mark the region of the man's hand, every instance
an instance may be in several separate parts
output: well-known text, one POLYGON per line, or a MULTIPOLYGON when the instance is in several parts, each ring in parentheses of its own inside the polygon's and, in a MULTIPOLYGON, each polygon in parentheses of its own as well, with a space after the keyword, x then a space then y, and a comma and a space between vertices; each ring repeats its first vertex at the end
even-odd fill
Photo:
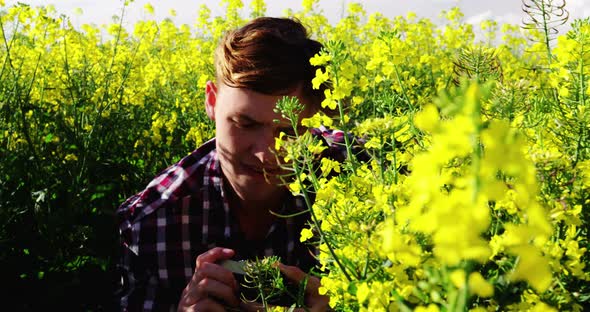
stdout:
MULTIPOLYGON (((320 281, 317 277, 311 276, 307 274, 296 266, 290 266, 279 263, 278 266, 282 273, 289 279, 293 281, 298 284, 302 281, 308 276, 308 279, 305 291, 305 304, 309 311, 314 312, 328 311, 329 298, 328 296, 320 295, 318 289, 320 286, 320 281)), ((296 309, 296 311, 305 311, 302 309, 296 309)))
POLYGON ((235 307, 239 307, 241 301, 238 299, 238 284, 233 275, 234 273, 215 263, 230 258, 235 254, 233 250, 219 247, 215 247, 197 257, 195 271, 191 280, 183 291, 178 307, 178 311, 226 311, 224 306, 235 307))

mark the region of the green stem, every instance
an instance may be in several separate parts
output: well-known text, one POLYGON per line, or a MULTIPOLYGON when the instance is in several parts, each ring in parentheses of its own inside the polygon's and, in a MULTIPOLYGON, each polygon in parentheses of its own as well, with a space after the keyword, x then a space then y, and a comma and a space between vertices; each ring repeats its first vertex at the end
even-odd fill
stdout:
MULTIPOLYGON (((18 36, 14 35, 10 41, 10 45, 8 42, 2 21, 1 17, 0 20, 0 30, 2 30, 2 37, 4 44, 5 45, 7 54, 1 70, 0 73, 0 78, 1 78, 3 74, 7 63, 9 67, 14 69, 14 67, 11 60, 11 54, 10 52, 11 48, 15 41, 18 36)), ((20 25, 20 21, 17 17, 17 22, 14 31, 15 35, 16 34, 20 25)))
POLYGON ((407 103, 408 106, 411 110, 412 106, 411 102, 407 94, 407 91, 402 82, 399 73, 398 68, 395 64, 394 66, 395 73, 396 75, 396 79, 402 90, 402 94, 407 103))
POLYGON ((395 141, 395 134, 392 135, 393 139, 393 152, 392 150, 393 158, 393 165, 394 185, 397 185, 398 183, 398 178, 397 159, 397 149, 395 141))
MULTIPOLYGON (((337 265, 340 269, 348 281, 352 281, 352 280, 346 269, 336 254, 333 248, 326 238, 325 234, 321 228, 319 221, 312 207, 312 203, 307 190, 303 189, 302 191, 307 207, 309 207, 310 214, 312 217, 313 222, 319 234, 321 239, 327 246, 331 256, 333 257, 337 265)), ((297 181, 300 185, 303 185, 303 180, 302 182, 300 178, 301 170, 296 164, 294 167, 296 173, 297 181)), ((312 170, 309 175, 315 176, 312 170)))
POLYGON ((480 99, 476 99, 476 103, 472 117, 475 125, 475 132, 473 136, 473 142, 474 154, 472 166, 473 173, 475 180, 475 185, 472 196, 472 203, 475 205, 477 202, 477 196, 478 196, 481 184, 480 172, 481 160, 483 151, 480 143, 480 139, 482 128, 481 118, 480 114, 481 108, 481 103, 480 99))
POLYGON ((352 152, 350 139, 348 135, 349 131, 348 130, 348 126, 345 124, 344 119, 344 111, 342 103, 339 99, 338 101, 338 106, 340 117, 343 134, 347 153, 347 159, 349 159, 353 165, 353 168, 356 169, 358 164, 357 161, 356 157, 352 152))
MULTIPOLYGON (((41 160, 37 154, 30 135, 28 124, 26 120, 26 114, 27 112, 23 102, 29 103, 30 101, 31 93, 41 61, 42 57, 42 53, 38 53, 37 59, 31 80, 29 85, 26 91, 26 101, 19 101, 21 111, 21 115, 23 126, 23 130, 27 141, 30 147, 31 152, 35 160, 41 160)), ((45 26, 44 38, 47 34, 48 25, 45 26)))
MULTIPOLYGON (((577 145, 575 153, 574 160, 572 164, 572 168, 575 168, 580 158, 581 151, 583 142, 587 140, 585 133, 587 130, 585 123, 585 119, 584 116, 581 116, 580 124, 580 128, 579 132, 577 145)), ((579 98, 580 98, 579 102, 581 106, 585 106, 586 102, 585 93, 585 83, 583 50, 582 53, 582 57, 580 57, 580 66, 579 77, 580 83, 579 94, 579 98)))
MULTIPOLYGON (((407 94, 406 87, 405 89, 404 85, 401 80, 398 69, 397 65, 394 64, 393 66, 394 68, 396 79, 402 90, 402 94, 407 103, 408 107, 411 109, 412 107, 411 102, 407 94)), ((388 45, 390 55, 393 55, 393 51, 391 45, 388 45)))
POLYGON ((546 7, 545 1, 540 1, 541 5, 542 17, 543 18, 542 23, 544 34, 544 41, 547 52, 548 64, 550 66, 552 62, 552 56, 550 44, 549 31, 549 25, 548 27, 549 22, 547 19, 549 15, 547 14, 546 13, 546 7))
MULTIPOLYGON (((306 205, 308 208, 314 224, 319 234, 321 239, 327 246, 331 256, 333 257, 336 263, 348 281, 352 280, 346 269, 339 259, 330 243, 328 241, 325 234, 321 228, 319 221, 313 209, 313 203, 309 197, 308 190, 303 186, 302 192, 306 205)), ((291 109, 291 114, 288 115, 295 134, 296 141, 300 141, 300 136, 297 130, 298 120, 298 116, 294 115, 291 109)), ((297 181, 300 185, 304 185, 301 179, 302 168, 297 165, 294 159, 293 167, 297 181)), ((319 184, 313 168, 308 167, 309 174, 315 189, 319 188, 319 184)), ((305 161, 304 165, 312 166, 311 161, 305 161)))
POLYGON ((264 311, 268 311, 268 307, 266 299, 266 297, 262 288, 262 284, 259 282, 257 286, 258 290, 261 297, 262 302, 264 311))
MULTIPOLYGON (((385 163, 384 158, 384 152, 383 148, 379 148, 379 169, 381 181, 385 181, 384 173, 385 169, 384 170, 385 163)), ((384 145, 384 141, 382 133, 379 133, 380 145, 382 146, 384 145)), ((395 140, 393 144, 395 147, 395 140)))

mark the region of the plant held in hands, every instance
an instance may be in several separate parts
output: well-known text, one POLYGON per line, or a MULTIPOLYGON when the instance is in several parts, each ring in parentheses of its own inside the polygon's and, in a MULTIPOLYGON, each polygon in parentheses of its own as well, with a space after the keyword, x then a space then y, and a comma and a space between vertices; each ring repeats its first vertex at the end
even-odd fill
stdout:
POLYGON ((279 306, 297 308, 304 307, 304 292, 307 281, 305 278, 299 285, 289 281, 281 273, 277 264, 280 259, 276 256, 273 256, 255 260, 246 261, 243 267, 245 274, 240 282, 242 299, 251 302, 260 302, 266 310, 271 306, 279 306))

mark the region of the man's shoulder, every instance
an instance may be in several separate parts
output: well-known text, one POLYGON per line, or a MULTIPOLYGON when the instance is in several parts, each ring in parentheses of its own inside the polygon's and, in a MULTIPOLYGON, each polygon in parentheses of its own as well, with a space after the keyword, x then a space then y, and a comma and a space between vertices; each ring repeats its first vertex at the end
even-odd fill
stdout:
POLYGON ((136 222, 148 215, 152 214, 159 209, 166 207, 173 206, 183 199, 189 197, 196 197, 200 196, 203 185, 203 178, 207 171, 215 170, 216 157, 215 138, 205 143, 177 162, 171 165, 156 175, 149 183, 145 189, 130 197, 121 204, 117 210, 118 217, 121 223, 129 222, 131 223, 136 222))

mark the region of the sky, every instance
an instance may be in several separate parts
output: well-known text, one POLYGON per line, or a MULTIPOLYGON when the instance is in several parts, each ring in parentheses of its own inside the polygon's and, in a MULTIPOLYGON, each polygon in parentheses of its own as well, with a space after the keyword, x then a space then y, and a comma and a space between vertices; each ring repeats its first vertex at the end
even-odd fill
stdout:
MULTIPOLYGON (((443 10, 447 10, 458 6, 465 15, 465 22, 476 24, 487 19, 496 20, 499 24, 504 23, 519 24, 527 16, 521 11, 522 0, 366 0, 355 1, 361 3, 368 14, 379 12, 389 17, 401 15, 405 16, 409 12, 414 12, 420 17, 430 18, 434 22, 441 21, 439 15, 443 10)), ((123 0, 19 0, 17 1, 35 6, 53 4, 58 12, 69 16, 76 27, 86 23, 100 25, 111 23, 113 15, 120 15, 123 0), (81 9, 81 14, 75 14, 77 8, 81 9)), ((149 17, 143 8, 146 3, 152 4, 155 9, 156 20, 170 16, 168 12, 173 8, 176 12, 175 23, 193 25, 201 3, 206 5, 211 9, 213 16, 223 14, 224 10, 219 1, 205 0, 135 0, 126 8, 125 19, 128 25, 132 25, 136 21, 149 17)), ((347 4, 354 1, 340 0, 320 0, 319 7, 330 22, 336 22, 342 15, 346 8, 347 4)), ((301 7, 301 0, 266 0, 267 10, 267 16, 283 16, 283 12, 287 7, 298 11, 301 7)), ((590 0, 567 0, 567 8, 570 13, 570 22, 575 18, 590 17, 590 0)), ((18 2, 14 0, 5 0, 7 6, 18 2)), ((246 7, 250 0, 243 0, 246 7)), ((555 3, 562 0, 554 0, 555 3)))

